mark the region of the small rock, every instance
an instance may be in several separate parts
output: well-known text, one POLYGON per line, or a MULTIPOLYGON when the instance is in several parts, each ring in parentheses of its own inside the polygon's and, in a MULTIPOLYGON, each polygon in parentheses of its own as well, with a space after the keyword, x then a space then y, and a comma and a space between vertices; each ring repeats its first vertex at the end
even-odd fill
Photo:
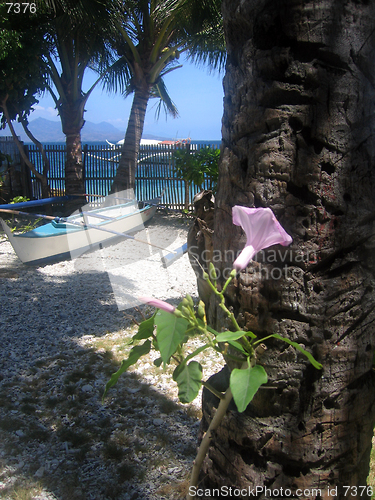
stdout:
POLYGON ((159 418, 155 418, 154 420, 153 418, 153 424, 157 426, 159 426, 163 424, 163 419, 159 418))
POLYGON ((81 388, 83 392, 89 393, 93 391, 93 387, 89 384, 85 384, 87 385, 82 386, 82 388, 81 388))
POLYGON ((126 389, 130 394, 134 394, 140 391, 140 388, 131 388, 127 387, 126 389))
POLYGON ((34 477, 40 478, 43 477, 45 469, 44 466, 42 466, 35 472, 34 477))
POLYGON ((168 474, 173 474, 179 471, 181 469, 178 467, 171 467, 173 468, 168 468, 168 474))

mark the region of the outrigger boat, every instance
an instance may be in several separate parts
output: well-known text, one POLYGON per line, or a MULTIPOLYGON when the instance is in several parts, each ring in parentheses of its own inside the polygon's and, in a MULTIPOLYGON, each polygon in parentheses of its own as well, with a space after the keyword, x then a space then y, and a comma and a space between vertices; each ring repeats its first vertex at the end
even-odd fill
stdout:
POLYGON ((0 218, 1 224, 15 252, 22 262, 26 264, 43 264, 77 257, 87 251, 91 251, 112 243, 121 238, 138 239, 130 234, 142 229, 143 225, 152 218, 156 211, 160 198, 144 202, 139 202, 132 200, 125 203, 97 208, 92 210, 86 211, 84 207, 77 213, 65 218, 46 216, 38 214, 31 214, 12 209, 19 208, 16 204, 8 205, 9 209, 0 208, 0 211, 16 214, 25 215, 51 220, 51 222, 21 234, 13 234, 9 226, 0 218))

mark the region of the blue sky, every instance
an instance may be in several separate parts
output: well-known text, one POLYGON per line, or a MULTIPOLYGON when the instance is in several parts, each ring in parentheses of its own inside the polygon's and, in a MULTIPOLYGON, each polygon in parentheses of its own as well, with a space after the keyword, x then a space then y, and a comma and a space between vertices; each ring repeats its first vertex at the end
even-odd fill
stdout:
MULTIPOLYGON (((176 105, 179 112, 179 117, 175 119, 169 116, 166 120, 164 111, 160 115, 159 121, 155 117, 155 99, 149 101, 144 128, 144 134, 150 134, 172 139, 189 137, 196 140, 221 140, 221 122, 223 111, 223 92, 222 83, 223 73, 211 72, 205 67, 197 67, 183 60, 183 67, 172 72, 165 77, 165 82, 170 95, 176 105)), ((95 123, 106 121, 125 132, 132 102, 132 95, 125 99, 119 94, 109 94, 98 85, 87 101, 85 119, 95 123)), ((28 119, 31 121, 39 117, 59 121, 52 98, 47 94, 39 99, 39 104, 35 106, 35 110, 28 119)), ((85 74, 84 88, 85 92, 95 80, 95 75, 88 70, 85 74)))

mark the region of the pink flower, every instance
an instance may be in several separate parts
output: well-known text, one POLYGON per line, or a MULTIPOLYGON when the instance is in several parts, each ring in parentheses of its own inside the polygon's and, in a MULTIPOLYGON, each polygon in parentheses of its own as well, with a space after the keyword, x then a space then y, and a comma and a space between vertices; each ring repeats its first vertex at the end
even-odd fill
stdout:
POLYGON ((139 300, 142 300, 141 301, 157 308, 173 314, 175 311, 175 307, 166 302, 163 301, 155 298, 145 297, 140 297, 139 300))
POLYGON ((245 247, 235 261, 233 266, 237 271, 244 270, 256 253, 275 244, 279 244, 286 246, 292 242, 292 238, 285 231, 277 220, 274 214, 270 208, 253 208, 238 206, 234 206, 232 210, 233 223, 242 227, 246 234, 247 240, 245 247))

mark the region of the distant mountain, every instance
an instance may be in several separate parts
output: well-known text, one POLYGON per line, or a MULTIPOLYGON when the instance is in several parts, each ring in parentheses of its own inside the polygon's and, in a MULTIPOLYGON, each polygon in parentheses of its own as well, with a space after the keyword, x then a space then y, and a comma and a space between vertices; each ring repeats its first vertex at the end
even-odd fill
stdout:
MULTIPOLYGON (((56 142, 65 141, 65 137, 62 131, 60 122, 52 121, 41 118, 38 118, 30 122, 29 128, 33 135, 41 142, 56 142)), ((19 134, 24 142, 30 142, 23 129, 21 125, 19 134)))
MULTIPOLYGON (((97 124, 87 121, 82 130, 81 137, 83 142, 93 142, 97 141, 104 142, 106 139, 112 142, 116 142, 124 138, 124 133, 106 121, 97 124)), ((65 136, 62 131, 60 122, 48 120, 42 118, 38 118, 31 121, 29 125, 29 129, 37 139, 43 143, 65 142, 65 136)), ((21 137, 22 142, 30 142, 23 129, 19 123, 14 123, 15 132, 21 137)), ((0 131, 0 136, 10 136, 11 134, 8 128, 0 131)))
MULTIPOLYGON (((92 122, 86 121, 82 131, 81 138, 83 143, 88 142, 105 142, 105 140, 115 143, 124 138, 125 133, 107 122, 102 122, 97 124, 92 122)), ((65 135, 62 133, 61 124, 62 123, 41 118, 30 121, 29 129, 38 140, 43 143, 48 143, 65 142, 65 135)), ((23 142, 28 143, 31 142, 25 133, 20 123, 13 123, 16 132, 23 142)), ((143 139, 150 139, 165 140, 166 138, 148 134, 144 134, 143 139)), ((11 136, 8 126, 5 130, 0 130, 0 136, 11 136)))
POLYGON ((81 136, 83 142, 91 142, 98 141, 103 142, 107 140, 111 142, 116 142, 124 138, 125 132, 121 131, 109 123, 107 122, 102 122, 98 124, 86 121, 84 127, 83 127, 81 136))

